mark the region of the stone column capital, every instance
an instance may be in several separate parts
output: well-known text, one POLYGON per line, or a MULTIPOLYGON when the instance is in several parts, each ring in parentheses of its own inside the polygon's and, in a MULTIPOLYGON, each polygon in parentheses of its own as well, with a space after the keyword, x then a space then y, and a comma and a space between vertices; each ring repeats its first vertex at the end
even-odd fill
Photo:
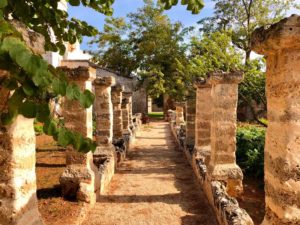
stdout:
POLYGON ((76 68, 70 68, 66 66, 61 66, 63 67, 59 67, 62 71, 66 73, 68 81, 92 81, 96 78, 96 74, 88 67, 84 67, 80 66, 76 68))
POLYGON ((114 77, 110 76, 106 77, 98 77, 94 80, 93 85, 98 86, 109 87, 115 85, 116 81, 114 77))
POLYGON ((234 71, 236 72, 225 72, 227 73, 221 72, 213 72, 208 74, 208 83, 212 85, 219 84, 239 84, 243 79, 243 72, 239 71, 234 71))
POLYGON ((123 92, 123 98, 128 98, 132 97, 133 93, 131 92, 123 92))
POLYGON ((200 79, 196 79, 194 82, 194 87, 197 88, 211 88, 211 84, 207 82, 207 79, 203 78, 198 78, 200 79))
POLYGON ((123 92, 124 90, 124 86, 119 84, 115 84, 117 85, 112 86, 112 92, 123 92))
POLYGON ((299 39, 300 39, 300 15, 293 15, 289 17, 282 20, 266 29, 262 27, 255 30, 252 36, 251 46, 253 51, 257 52, 259 54, 268 55, 273 54, 278 51, 282 49, 300 49, 299 39))

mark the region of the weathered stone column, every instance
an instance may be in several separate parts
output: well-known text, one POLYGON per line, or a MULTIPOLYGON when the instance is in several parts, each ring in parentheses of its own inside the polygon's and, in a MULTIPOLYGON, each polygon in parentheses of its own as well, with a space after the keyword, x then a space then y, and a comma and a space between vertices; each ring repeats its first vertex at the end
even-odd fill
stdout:
POLYGON ((264 157, 266 215, 262 224, 267 225, 293 225, 300 224, 300 130, 300 46, 300 16, 294 15, 285 19, 265 30, 262 28, 255 31, 252 44, 253 50, 260 54, 267 56, 266 88, 268 109, 268 124, 264 157))
POLYGON ((122 104, 122 112, 123 128, 123 134, 127 135, 131 135, 131 131, 129 126, 130 126, 129 108, 129 99, 127 98, 123 95, 122 104))
MULTIPOLYGON (((7 225, 43 225, 38 209, 38 205, 36 193, 36 171, 35 173, 36 156, 35 135, 33 123, 33 119, 28 119, 20 115, 18 115, 12 124, 5 126, 0 123, 0 224, 7 225)), ((25 25, 17 21, 11 21, 12 25, 21 33, 27 47, 29 47, 35 54, 44 54, 44 47, 45 41, 43 36, 27 29, 25 25)), ((7 112, 7 99, 10 92, 1 85, 0 85, 0 105, 1 113, 7 112)), ((0 70, 0 80, 10 76, 7 71, 0 70)))
POLYGON ((111 77, 101 77, 94 80, 95 96, 94 111, 96 115, 96 127, 95 136, 97 144, 97 149, 94 155, 99 154, 114 155, 114 148, 112 144, 113 132, 113 108, 111 96, 111 86, 115 84, 115 78, 111 77))
MULTIPOLYGON (((95 191, 95 173, 97 173, 97 169, 93 163, 93 156, 91 151, 85 154, 77 151, 70 146, 68 146, 66 150, 66 161, 67 167, 60 179, 63 195, 67 197, 75 197, 79 200, 85 202, 94 203, 96 199, 95 191)), ((65 99, 63 104, 62 111, 64 118, 65 126, 74 131, 78 132, 87 137, 91 138, 93 137, 92 118, 92 107, 85 109, 81 107, 79 101, 73 101, 65 99)), ((67 74, 69 82, 77 84, 82 91, 86 89, 92 91, 92 83, 96 76, 96 69, 89 67, 76 67, 76 62, 63 61, 61 65, 65 66, 60 68, 67 74)))
POLYGON ((190 95, 186 102, 186 146, 189 148, 194 149, 195 143, 195 123, 196 105, 196 101, 195 96, 192 95, 191 97, 190 95))
POLYGON ((132 92, 123 92, 123 98, 129 99, 128 100, 128 111, 129 123, 129 127, 132 128, 133 126, 133 120, 132 116, 133 118, 132 111, 132 92))
POLYGON ((119 139, 123 137, 123 131, 122 112, 122 93, 124 89, 124 87, 120 85, 117 85, 112 87, 112 95, 113 113, 113 118, 114 116, 113 123, 113 138, 115 139, 119 139))
POLYGON ((195 84, 197 89, 196 98, 196 111, 195 144, 195 150, 194 154, 195 158, 201 160, 207 167, 210 158, 211 148, 211 128, 212 112, 211 85, 206 82, 206 80, 198 80, 195 84))
POLYGON ((232 196, 236 196, 242 192, 243 188, 242 183, 243 175, 241 170, 236 163, 236 158, 235 154, 236 150, 236 126, 238 91, 238 85, 242 80, 243 76, 242 73, 236 72, 234 73, 213 73, 209 74, 209 81, 212 85, 211 95, 212 105, 211 135, 211 155, 208 169, 210 180, 216 180, 225 182, 228 194, 232 196))
POLYGON ((184 116, 184 110, 182 106, 178 103, 175 104, 177 104, 176 107, 176 126, 180 126, 185 123, 184 116))
MULTIPOLYGON (((38 211, 38 206, 36 192, 36 180, 35 165, 36 161, 35 148, 35 134, 33 124, 33 119, 27 119, 20 115, 19 115, 11 125, 3 127, 0 126, 0 171, 0 224, 11 225, 19 224, 38 225, 43 224, 38 211)), ((0 95, 1 99, 5 99, 1 92, 0 95)), ((6 101, 1 101, 0 106, 3 110, 1 103, 6 101)))
POLYGON ((152 112, 152 98, 148 96, 147 99, 147 112, 150 113, 152 112))

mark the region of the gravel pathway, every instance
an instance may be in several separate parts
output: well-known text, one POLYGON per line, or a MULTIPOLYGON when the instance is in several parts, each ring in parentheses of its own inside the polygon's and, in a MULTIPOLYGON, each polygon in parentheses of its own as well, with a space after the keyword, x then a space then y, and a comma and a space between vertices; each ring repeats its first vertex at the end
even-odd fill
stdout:
POLYGON ((117 173, 114 176, 108 191, 96 205, 87 218, 84 225, 217 225, 212 211, 200 187, 196 184, 192 170, 182 152, 177 150, 176 146, 167 123, 161 122, 154 122, 149 126, 145 126, 139 131, 136 139, 135 146, 128 154, 127 158, 118 169, 117 173))

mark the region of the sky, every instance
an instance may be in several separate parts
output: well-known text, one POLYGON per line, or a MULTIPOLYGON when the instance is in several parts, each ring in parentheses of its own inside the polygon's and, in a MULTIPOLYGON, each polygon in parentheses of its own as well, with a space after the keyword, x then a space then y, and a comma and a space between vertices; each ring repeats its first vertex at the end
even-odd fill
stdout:
MULTIPOLYGON (((214 3, 210 0, 204 0, 205 6, 199 14, 193 15, 190 11, 186 10, 186 6, 178 5, 173 7, 169 10, 164 11, 170 18, 172 22, 180 21, 185 27, 193 25, 202 18, 212 15, 214 3)), ((91 9, 81 6, 77 7, 73 7, 69 6, 68 11, 70 17, 74 17, 85 21, 89 24, 95 27, 101 31, 103 28, 105 16, 91 9)), ((135 12, 139 8, 143 6, 144 4, 143 0, 115 0, 115 3, 113 4, 114 12, 113 17, 124 17, 131 12, 135 12)), ((88 38, 84 38, 83 42, 80 47, 84 50, 89 49, 87 44, 88 38)))

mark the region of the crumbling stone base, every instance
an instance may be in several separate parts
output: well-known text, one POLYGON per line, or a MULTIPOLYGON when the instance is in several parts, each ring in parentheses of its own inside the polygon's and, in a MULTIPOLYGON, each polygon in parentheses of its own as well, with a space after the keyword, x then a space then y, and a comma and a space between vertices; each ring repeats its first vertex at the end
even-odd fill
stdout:
POLYGON ((125 140, 122 138, 119 139, 115 139, 113 140, 113 144, 115 147, 116 152, 117 156, 117 164, 122 162, 126 157, 126 150, 127 152, 125 140))
POLYGON ((101 195, 107 191, 112 178, 115 172, 115 168, 116 166, 114 157, 109 157, 109 156, 105 154, 101 155, 102 154, 97 154, 95 155, 94 156, 94 163, 98 169, 98 173, 97 176, 99 176, 100 180, 99 194, 101 195))

